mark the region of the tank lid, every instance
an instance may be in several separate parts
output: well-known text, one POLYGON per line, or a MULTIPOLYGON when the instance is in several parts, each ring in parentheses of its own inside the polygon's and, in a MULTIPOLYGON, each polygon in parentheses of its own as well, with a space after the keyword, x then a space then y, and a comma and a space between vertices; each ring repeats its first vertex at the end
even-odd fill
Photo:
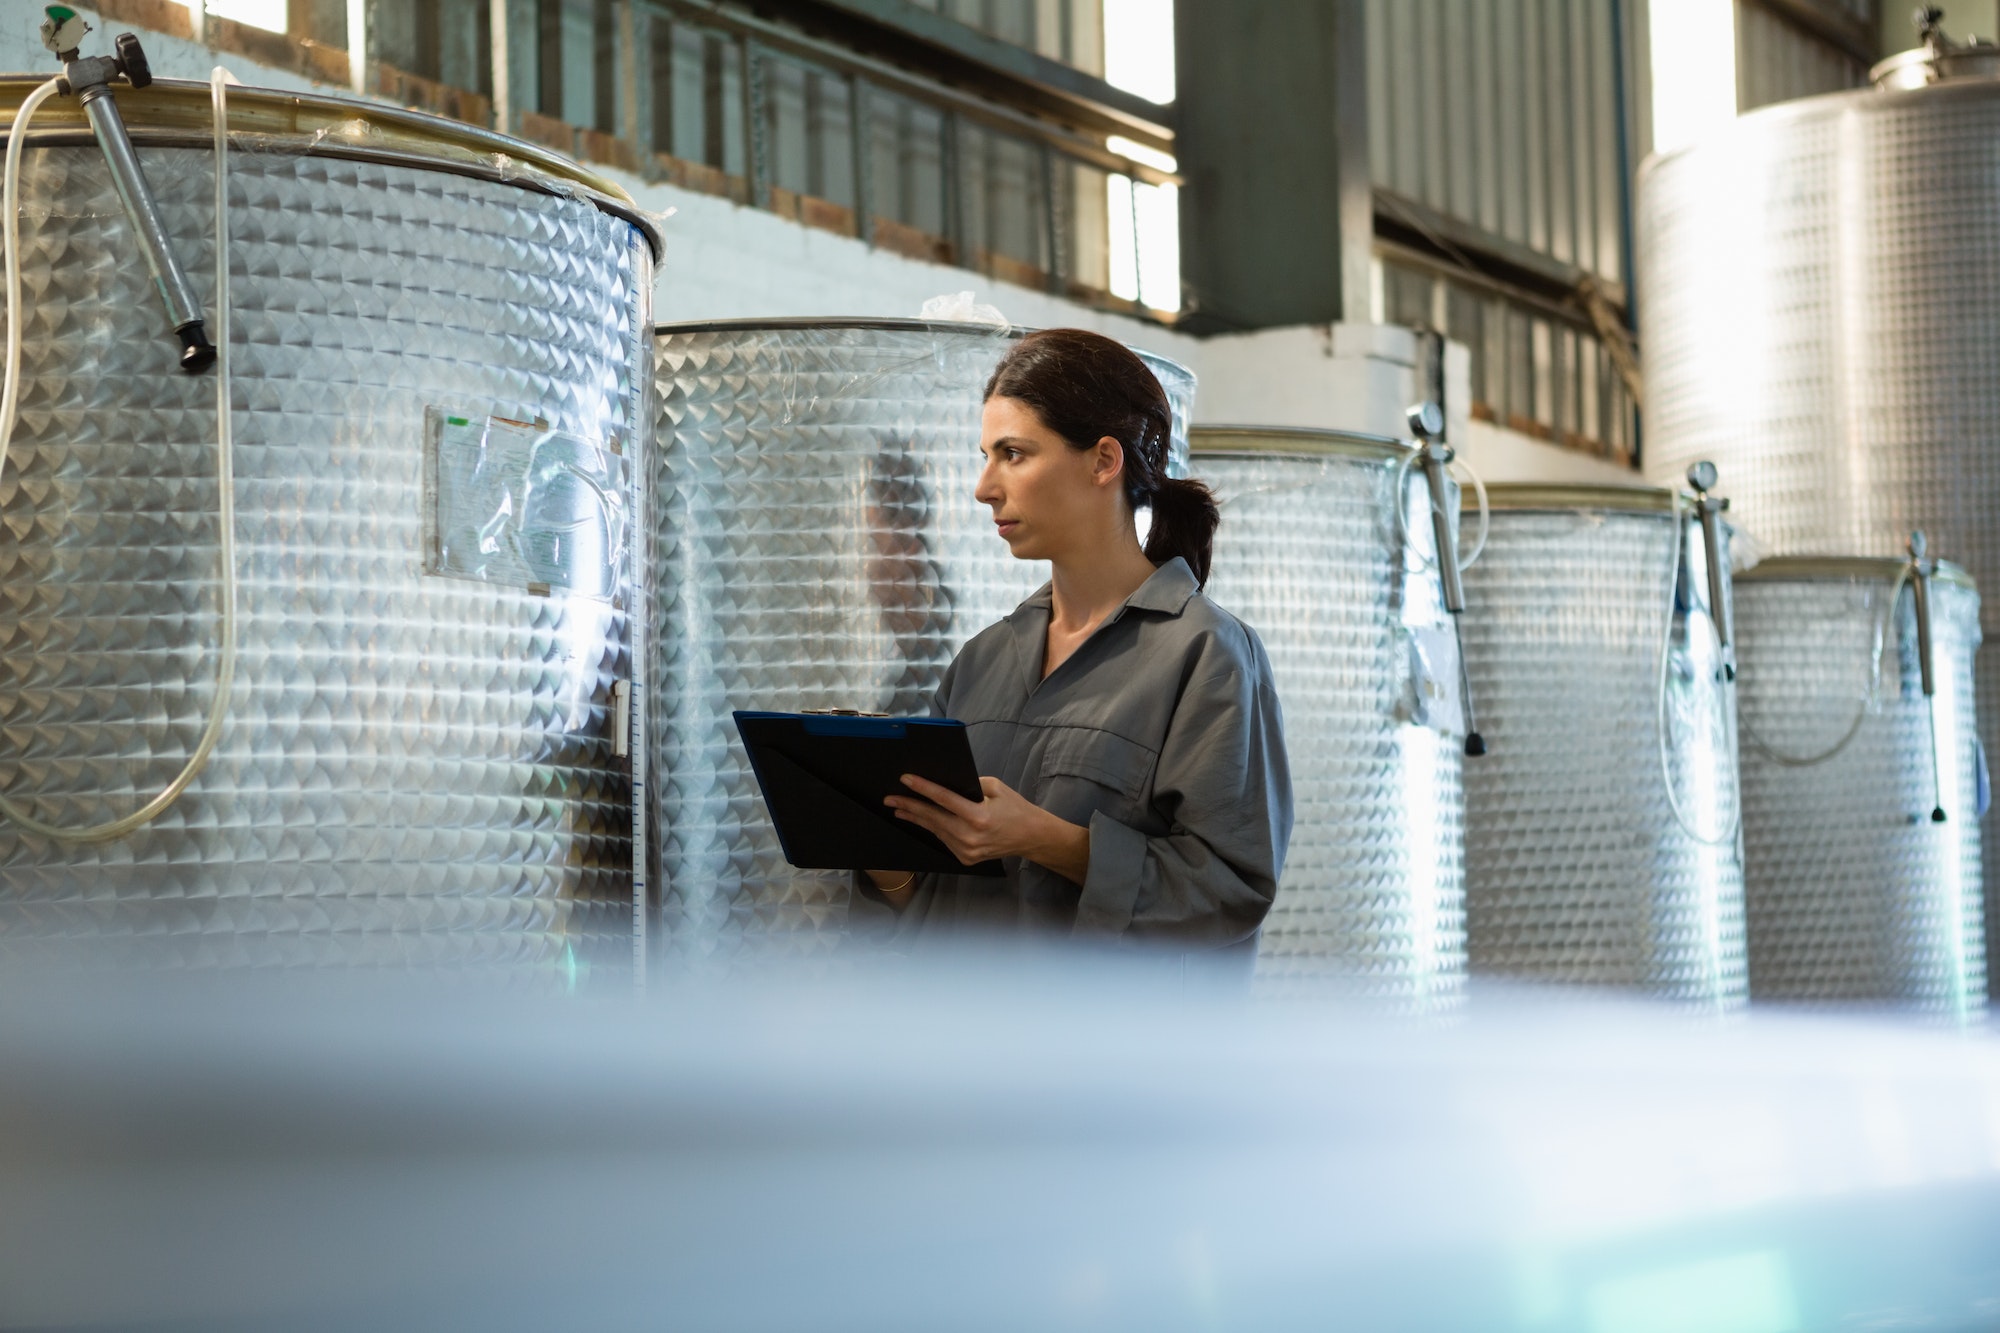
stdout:
POLYGON ((1941 25, 1943 14, 1941 6, 1922 6, 1914 14, 1920 45, 1879 62, 1870 70, 1870 79, 1877 90, 1890 91, 1915 89, 1942 82, 1969 79, 2000 80, 2000 48, 1991 40, 1972 36, 1961 42, 1948 37, 1941 25))
MULTIPOLYGON (((248 140, 253 146, 270 150, 391 162, 499 181, 550 194, 582 198, 641 229, 657 260, 664 252, 659 228, 619 184, 550 149, 475 126, 424 113, 352 98, 236 85, 227 90, 231 141, 248 140)), ((213 134, 210 87, 206 82, 160 78, 144 89, 118 88, 116 102, 136 144, 208 145, 213 134)), ((72 98, 51 98, 35 114, 32 135, 87 138, 92 131, 80 105, 72 98)), ((11 118, 30 92, 46 79, 36 75, 0 74, 0 112, 11 118)))
MULTIPOLYGON (((1637 484, 1629 486, 1592 484, 1514 483, 1490 483, 1486 488, 1489 508, 1498 511, 1578 511, 1605 510, 1626 512, 1669 513, 1675 508, 1676 494, 1669 490, 1637 484)), ((1476 498, 1461 491, 1461 509, 1476 505, 1476 498)))
POLYGON ((1414 446, 1405 441, 1365 433, 1306 428, 1199 426, 1189 432, 1190 455, 1239 455, 1348 456, 1383 462, 1415 453, 1414 446))
MULTIPOLYGON (((1786 556, 1768 558, 1734 575, 1735 581, 1868 581, 1893 582, 1907 565, 1907 560, 1891 557, 1834 556, 1786 556)), ((1969 588, 1975 588, 1975 582, 1967 570, 1954 562, 1939 560, 1934 578, 1969 588)))

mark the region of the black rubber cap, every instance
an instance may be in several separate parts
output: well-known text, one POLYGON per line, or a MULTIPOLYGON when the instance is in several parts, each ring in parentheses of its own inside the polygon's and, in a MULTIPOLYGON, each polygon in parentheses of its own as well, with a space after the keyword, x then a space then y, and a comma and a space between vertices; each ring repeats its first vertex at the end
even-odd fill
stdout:
POLYGON ((1467 735, 1464 747, 1465 755, 1474 757, 1481 756, 1487 753, 1487 747, 1482 735, 1475 730, 1467 735))
POLYGON ((1942 823, 1947 822, 1947 816, 1945 811, 1940 807, 1934 807, 1931 813, 1931 822, 1936 823, 1942 823))
POLYGON ((187 374, 199 374, 213 365, 217 358, 217 350, 209 340, 202 324, 198 322, 178 328, 176 332, 183 346, 180 362, 181 369, 187 374))
POLYGON ((152 77, 149 62, 135 34, 129 32, 118 35, 114 42, 115 53, 129 83, 137 90, 151 85, 152 77))

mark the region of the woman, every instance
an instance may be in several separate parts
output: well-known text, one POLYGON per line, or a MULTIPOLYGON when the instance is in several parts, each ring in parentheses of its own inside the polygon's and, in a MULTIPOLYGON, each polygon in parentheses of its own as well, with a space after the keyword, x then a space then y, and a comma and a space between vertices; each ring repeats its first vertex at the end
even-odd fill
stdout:
POLYGON ((1000 931, 1127 939, 1182 950, 1233 948, 1249 952, 1275 891, 1292 823, 1291 791, 1279 709, 1267 656, 1254 632, 1202 595, 1218 513, 1205 485, 1166 476, 1172 410, 1157 378, 1119 342, 1081 330, 1054 329, 1025 336, 1002 360, 985 387, 981 450, 986 460, 976 491, 1015 558, 1051 561, 1051 583, 969 642, 946 672, 933 713, 966 722, 985 797, 976 804, 911 774, 907 794, 887 798, 897 817, 932 831, 965 864, 1002 857, 1005 879, 874 871, 861 874, 853 920, 865 928, 871 915, 894 937, 1000 931), (1143 549, 1134 517, 1141 507, 1153 512, 1143 549))

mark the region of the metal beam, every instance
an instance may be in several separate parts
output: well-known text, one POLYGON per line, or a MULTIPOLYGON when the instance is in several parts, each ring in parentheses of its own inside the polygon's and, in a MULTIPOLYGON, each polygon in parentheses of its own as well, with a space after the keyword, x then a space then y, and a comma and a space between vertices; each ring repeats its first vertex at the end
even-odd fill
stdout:
POLYGON ((1177 0, 1174 10, 1178 95, 1179 164, 1186 183, 1180 194, 1181 250, 1185 290, 1181 325, 1198 334, 1368 318, 1373 234, 1368 155, 1365 0, 1177 0))
POLYGON ((1336 0, 1333 77, 1335 84, 1334 124, 1341 318, 1348 323, 1372 323, 1374 209, 1369 122, 1369 95, 1366 38, 1367 0, 1336 0))
POLYGON ((512 132, 514 122, 511 71, 511 48, 508 0, 489 0, 489 51, 494 129, 503 134, 512 132))
POLYGON ((904 0, 754 0, 754 9, 817 36, 1010 104, 1028 108, 1086 132, 1123 136, 1161 152, 1174 152, 1173 108, 1148 101, 1075 68, 998 39, 904 0))
POLYGON ((1881 56, 1876 29, 1867 20, 1821 0, 1744 0, 1864 66, 1873 65, 1881 56))
POLYGON ((1491 233, 1391 191, 1378 189, 1374 193, 1374 226, 1381 239, 1416 253, 1425 254, 1455 270, 1505 289, 1533 295, 1556 305, 1582 309, 1576 303, 1587 281, 1621 315, 1628 299, 1624 285, 1491 233))

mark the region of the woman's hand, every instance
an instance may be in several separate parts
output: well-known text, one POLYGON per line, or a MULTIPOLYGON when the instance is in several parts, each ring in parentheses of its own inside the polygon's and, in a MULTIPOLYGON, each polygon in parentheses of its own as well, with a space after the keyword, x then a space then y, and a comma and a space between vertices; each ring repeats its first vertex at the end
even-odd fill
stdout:
POLYGON ((937 836, 962 863, 969 865, 1010 855, 1030 859, 1081 886, 1089 871, 1089 829, 1072 824, 1037 806, 996 778, 981 777, 983 800, 976 803, 916 775, 905 774, 901 780, 915 795, 884 798, 897 817, 917 824, 937 836))

